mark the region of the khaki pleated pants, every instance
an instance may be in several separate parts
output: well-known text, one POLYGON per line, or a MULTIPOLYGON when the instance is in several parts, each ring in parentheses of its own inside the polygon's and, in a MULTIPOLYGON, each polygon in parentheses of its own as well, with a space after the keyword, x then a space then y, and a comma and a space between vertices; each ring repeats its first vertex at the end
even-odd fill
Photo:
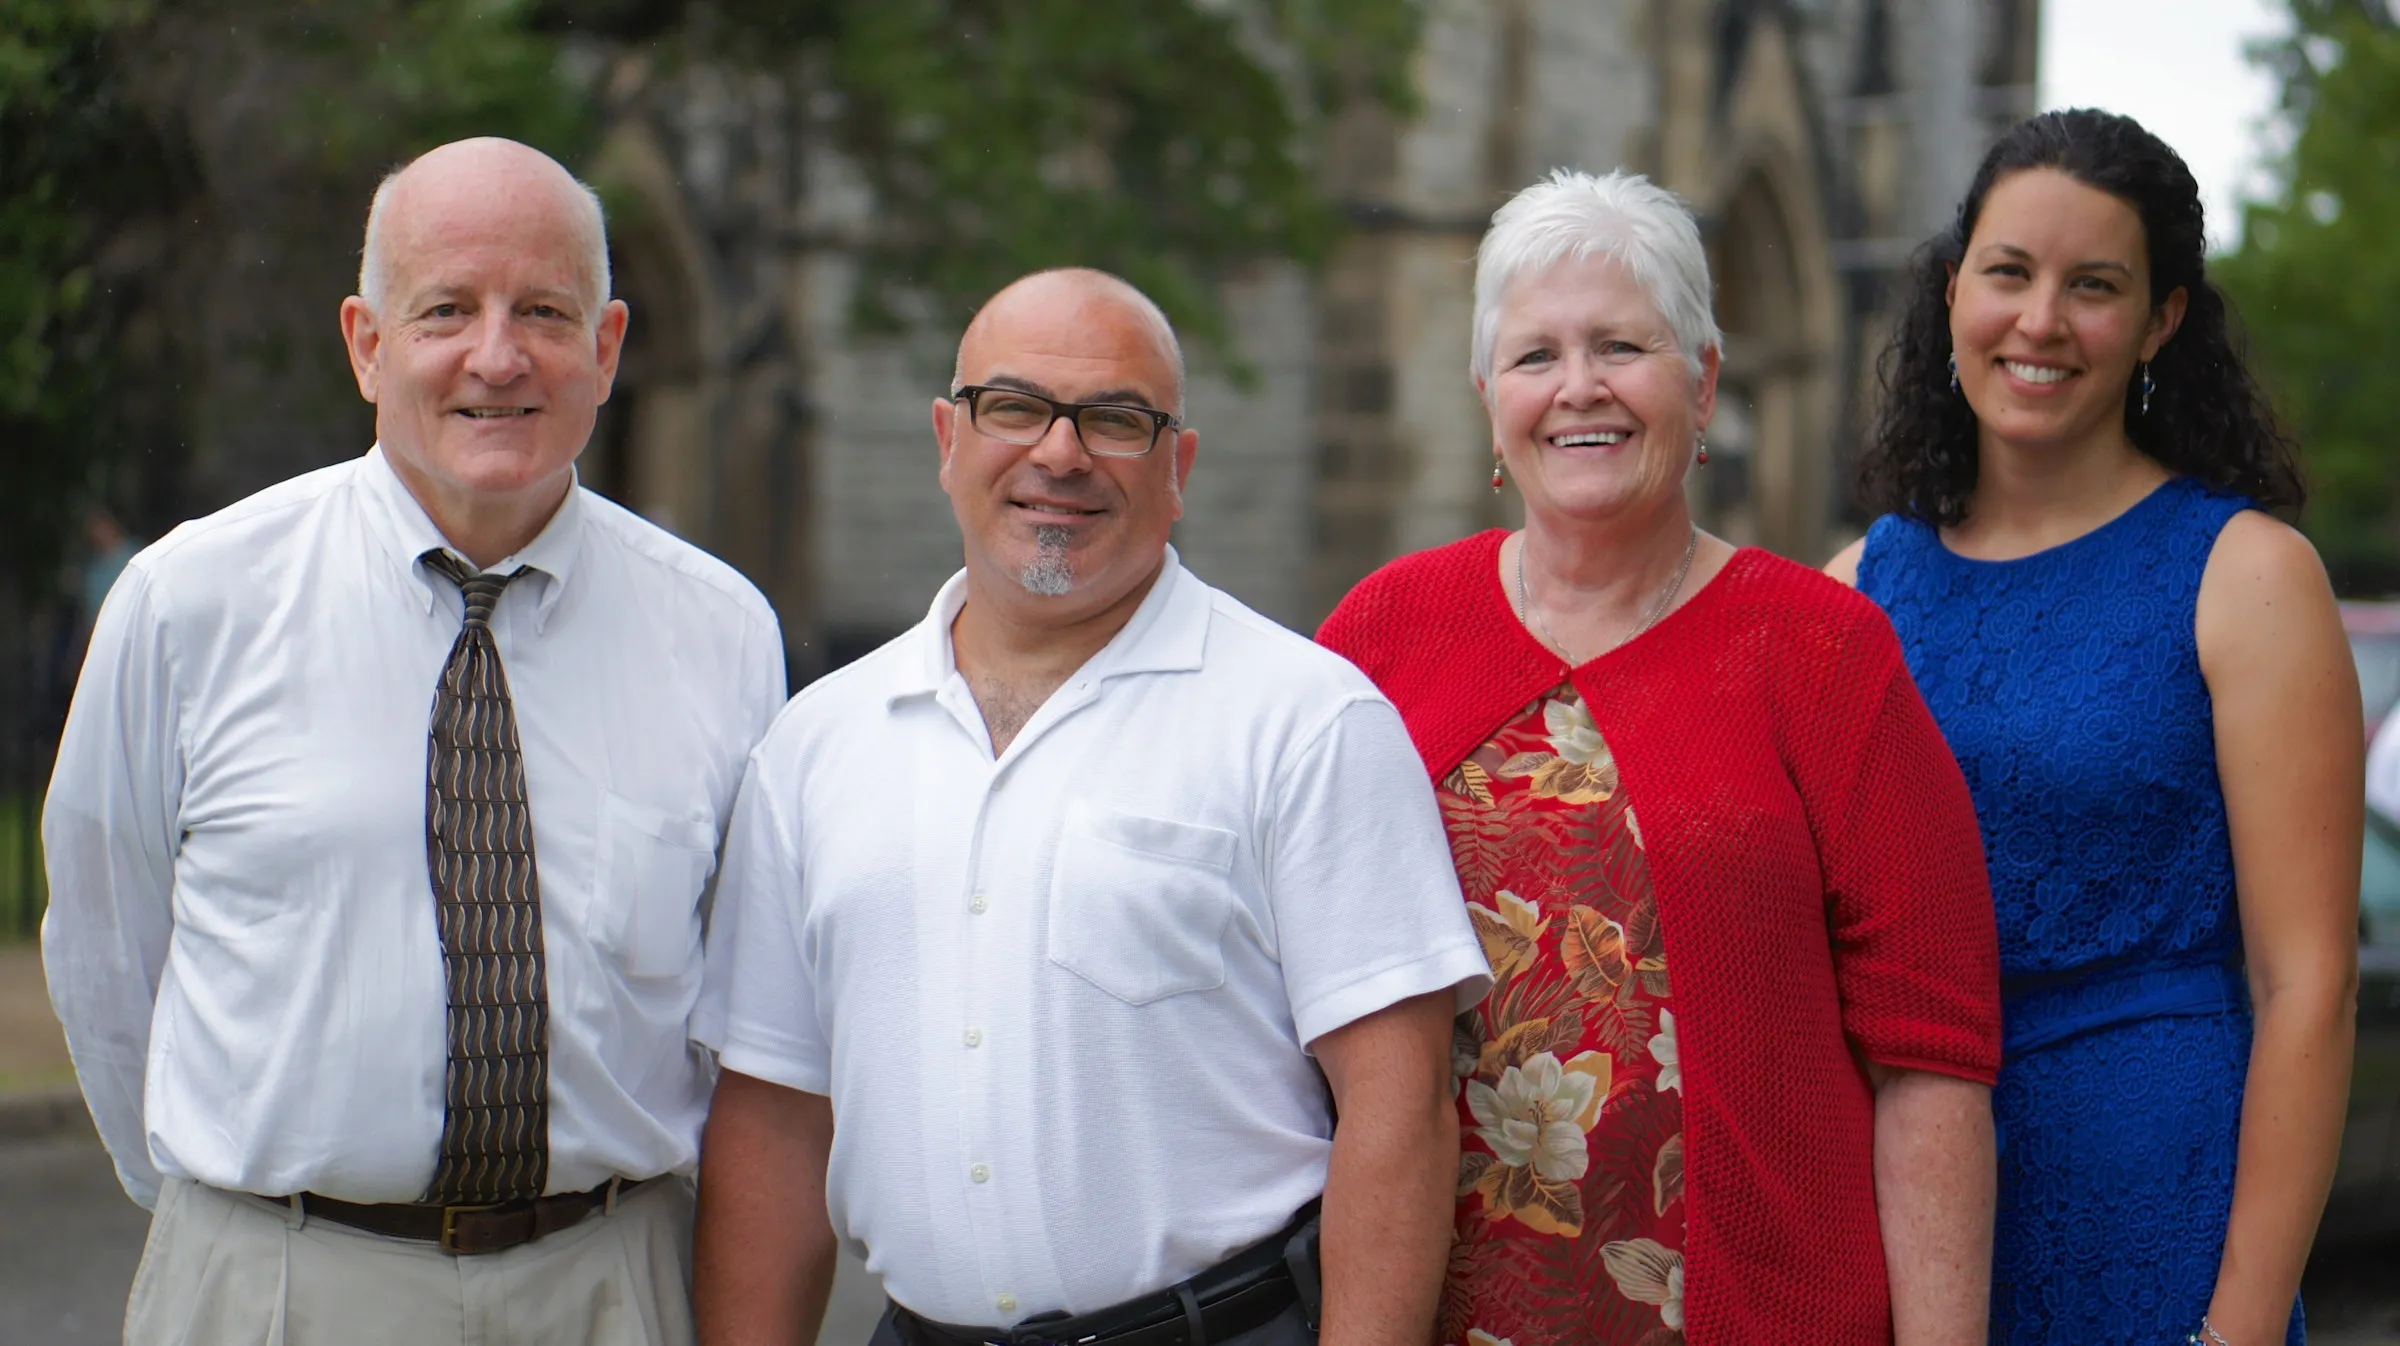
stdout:
POLYGON ((321 1219, 302 1220, 281 1203, 173 1179, 164 1185, 128 1304, 124 1341, 130 1346, 688 1346, 693 1336, 689 1297, 693 1194, 686 1180, 668 1176, 621 1198, 612 1211, 516 1249, 475 1256, 451 1256, 430 1245, 375 1236, 321 1219))

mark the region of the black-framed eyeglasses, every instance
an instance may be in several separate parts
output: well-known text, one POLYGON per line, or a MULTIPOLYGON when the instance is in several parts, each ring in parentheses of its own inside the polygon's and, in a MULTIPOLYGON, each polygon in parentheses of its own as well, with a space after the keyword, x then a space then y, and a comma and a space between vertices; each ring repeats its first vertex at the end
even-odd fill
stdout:
POLYGON ((1008 443, 1030 445, 1042 441, 1056 420, 1069 419, 1083 448, 1096 456, 1139 457, 1149 453, 1161 433, 1179 424, 1173 415, 1153 408, 1128 404, 1060 402, 1014 388, 967 384, 952 391, 951 399, 966 403, 971 423, 981 433, 1008 443))

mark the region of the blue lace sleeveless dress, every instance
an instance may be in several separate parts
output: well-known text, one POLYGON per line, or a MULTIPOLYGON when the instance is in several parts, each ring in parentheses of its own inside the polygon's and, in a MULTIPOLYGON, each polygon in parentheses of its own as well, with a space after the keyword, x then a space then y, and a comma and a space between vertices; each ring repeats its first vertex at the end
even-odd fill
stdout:
MULTIPOLYGON (((2225 808, 2217 772, 2211 700, 2198 663, 2194 614, 2204 567, 2222 526, 2251 503, 2175 477, 2111 522, 2062 546, 2004 563, 1957 557, 1924 523, 1886 516, 1869 530, 1858 585, 1889 612, 1921 691, 1959 759, 1981 818, 1997 911, 2003 966, 2005 1065, 1993 1099, 2001 1145, 1992 1340, 2011 1344, 2182 1343, 2198 1325, 2214 1290, 2228 1217, 2251 1029, 2225 808)), ((2295 1303, 2287 1341, 2305 1340, 2295 1303)))

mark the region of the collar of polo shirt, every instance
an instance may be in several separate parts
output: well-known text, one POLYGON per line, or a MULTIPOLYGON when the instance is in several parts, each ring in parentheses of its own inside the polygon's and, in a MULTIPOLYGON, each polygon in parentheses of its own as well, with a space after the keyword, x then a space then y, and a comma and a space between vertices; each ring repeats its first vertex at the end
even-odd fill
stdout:
MULTIPOLYGON (((1067 683, 1070 688, 1092 684, 1111 677, 1150 672, 1196 671, 1202 667, 1211 604, 1205 587, 1189 579, 1173 546, 1168 546, 1158 578, 1127 624, 1067 683)), ((887 706, 908 698, 935 695, 957 674, 951 627, 967 601, 967 573, 962 569, 941 588, 928 609, 928 629, 933 638, 922 641, 887 696, 887 706)))

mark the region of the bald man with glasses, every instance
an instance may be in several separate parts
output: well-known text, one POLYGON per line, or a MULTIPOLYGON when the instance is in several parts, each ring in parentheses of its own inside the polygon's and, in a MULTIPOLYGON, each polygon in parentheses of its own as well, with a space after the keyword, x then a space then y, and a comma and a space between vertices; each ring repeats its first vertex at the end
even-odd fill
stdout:
POLYGON ((723 1063, 704 1153, 695 1297, 704 1341, 724 1346, 813 1340, 843 1242, 861 1253, 893 1298, 874 1346, 1007 1342, 1276 1346, 1319 1340, 1369 1346, 1428 1339, 1445 1263, 1458 1152, 1450 1047, 1452 1016, 1483 993, 1489 973, 1460 898, 1433 796, 1395 711, 1353 668, 1200 582, 1168 545, 1199 439, 1180 419, 1183 367, 1166 319, 1131 285, 1094 271, 1053 271, 1019 280, 984 306, 963 339, 952 393, 931 408, 944 485, 967 559, 914 630, 797 696, 753 756, 729 840, 697 1033, 723 1063))

